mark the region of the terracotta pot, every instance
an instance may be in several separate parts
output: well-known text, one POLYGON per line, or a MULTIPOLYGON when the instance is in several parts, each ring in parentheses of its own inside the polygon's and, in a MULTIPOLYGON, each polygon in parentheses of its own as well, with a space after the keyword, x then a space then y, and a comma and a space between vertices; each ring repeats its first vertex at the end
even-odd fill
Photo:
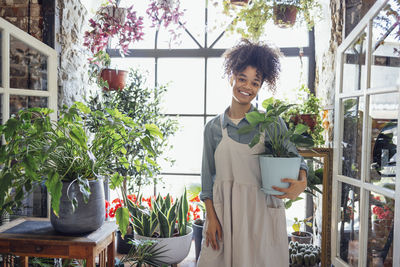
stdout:
POLYGON ((103 90, 122 90, 125 86, 126 83, 126 79, 128 72, 123 70, 109 69, 103 69, 101 73, 101 79, 108 82, 109 88, 103 86, 103 90))
POLYGON ((293 5, 283 4, 277 4, 273 6, 274 16, 274 23, 280 27, 282 28, 286 28, 291 27, 295 24, 296 20, 297 12, 297 7, 293 5))
POLYGON ((317 115, 315 114, 297 114, 299 115, 295 115, 291 116, 290 120, 296 125, 299 123, 306 125, 309 127, 311 131, 314 131, 317 121, 317 115))
POLYGON ((311 244, 312 242, 312 233, 308 232, 299 231, 301 235, 298 235, 298 232, 292 232, 291 235, 291 240, 294 242, 298 241, 296 242, 303 244, 311 244))
POLYGON ((243 6, 248 4, 249 0, 232 0, 229 2, 233 5, 243 6))

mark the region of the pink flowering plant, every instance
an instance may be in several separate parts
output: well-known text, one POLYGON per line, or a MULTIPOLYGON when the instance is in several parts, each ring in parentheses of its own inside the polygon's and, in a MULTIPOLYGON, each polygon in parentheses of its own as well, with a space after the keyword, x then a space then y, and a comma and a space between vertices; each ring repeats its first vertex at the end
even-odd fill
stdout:
POLYGON ((102 69, 110 65, 110 58, 106 51, 106 49, 112 38, 116 38, 121 54, 126 55, 130 44, 143 39, 143 17, 137 15, 137 12, 133 10, 133 5, 126 9, 119 8, 114 0, 108 0, 107 4, 101 6, 97 12, 94 18, 89 20, 90 30, 86 31, 84 35, 84 43, 83 45, 87 47, 93 55, 93 57, 89 58, 89 68, 90 79, 97 78, 102 69))
POLYGON ((183 28, 184 22, 180 22, 185 12, 181 9, 179 0, 151 0, 148 8, 146 12, 150 18, 152 22, 152 27, 158 27, 162 26, 166 29, 169 28, 169 32, 172 40, 176 40, 179 36, 179 29, 183 28), (175 26, 175 28, 171 28, 171 24, 175 26))

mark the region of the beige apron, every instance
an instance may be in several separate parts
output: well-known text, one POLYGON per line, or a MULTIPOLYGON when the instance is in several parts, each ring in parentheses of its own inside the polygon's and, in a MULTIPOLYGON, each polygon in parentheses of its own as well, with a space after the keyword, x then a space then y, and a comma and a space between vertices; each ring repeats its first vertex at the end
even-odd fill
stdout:
POLYGON ((266 195, 261 191, 261 178, 258 154, 264 151, 263 141, 251 148, 246 144, 239 143, 230 138, 225 127, 222 131, 222 139, 215 152, 216 176, 213 188, 213 204, 223 232, 223 240, 219 242, 219 250, 213 250, 211 246, 207 247, 205 240, 205 233, 208 226, 207 220, 203 232, 203 240, 201 252, 198 262, 198 267, 285 267, 289 266, 288 241, 286 227, 285 211, 281 200, 272 196, 266 195))

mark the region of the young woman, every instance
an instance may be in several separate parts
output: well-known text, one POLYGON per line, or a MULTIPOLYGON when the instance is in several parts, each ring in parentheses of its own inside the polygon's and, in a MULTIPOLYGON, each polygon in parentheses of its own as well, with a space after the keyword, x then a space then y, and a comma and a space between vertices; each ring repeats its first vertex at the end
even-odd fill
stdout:
MULTIPOLYGON (((269 86, 270 90, 274 90, 280 69, 279 53, 267 45, 256 44, 245 40, 225 53, 225 73, 229 76, 232 89, 232 100, 231 104, 224 113, 216 117, 205 126, 204 135, 204 144, 202 168, 202 191, 200 197, 206 207, 206 223, 204 228, 202 249, 198 262, 198 267, 236 267, 259 266, 284 267, 289 265, 288 246, 285 212, 281 198, 295 199, 306 187, 306 163, 302 162, 298 180, 288 179, 282 180, 290 183, 289 188, 273 188, 285 194, 279 196, 267 195, 260 190, 261 186, 260 168, 257 154, 265 151, 265 147, 262 141, 251 149, 248 145, 255 134, 256 130, 248 134, 240 135, 236 131, 242 127, 249 124, 245 117, 246 113, 254 109, 251 102, 257 94, 265 81, 269 86)), ((297 153, 296 147, 289 143, 293 152, 297 153)))

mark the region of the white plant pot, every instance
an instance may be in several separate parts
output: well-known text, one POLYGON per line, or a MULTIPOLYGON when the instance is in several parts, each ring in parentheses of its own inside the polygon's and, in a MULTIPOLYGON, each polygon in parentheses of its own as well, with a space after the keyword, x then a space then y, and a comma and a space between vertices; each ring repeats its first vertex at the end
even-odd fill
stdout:
POLYGON ((161 250, 165 250, 165 252, 161 254, 158 258, 162 263, 170 265, 171 264, 176 264, 180 262, 186 258, 189 253, 192 241, 192 228, 188 226, 187 229, 188 234, 181 236, 166 238, 154 238, 142 236, 135 233, 134 238, 138 240, 155 240, 159 242, 155 247, 156 249, 161 248, 161 250))
POLYGON ((274 195, 283 195, 283 193, 272 189, 272 186, 275 186, 283 188, 288 188, 289 184, 280 180, 284 178, 298 179, 298 175, 300 167, 301 159, 300 157, 286 158, 273 157, 264 155, 259 156, 260 165, 262 180, 262 187, 261 189, 264 193, 274 195))

